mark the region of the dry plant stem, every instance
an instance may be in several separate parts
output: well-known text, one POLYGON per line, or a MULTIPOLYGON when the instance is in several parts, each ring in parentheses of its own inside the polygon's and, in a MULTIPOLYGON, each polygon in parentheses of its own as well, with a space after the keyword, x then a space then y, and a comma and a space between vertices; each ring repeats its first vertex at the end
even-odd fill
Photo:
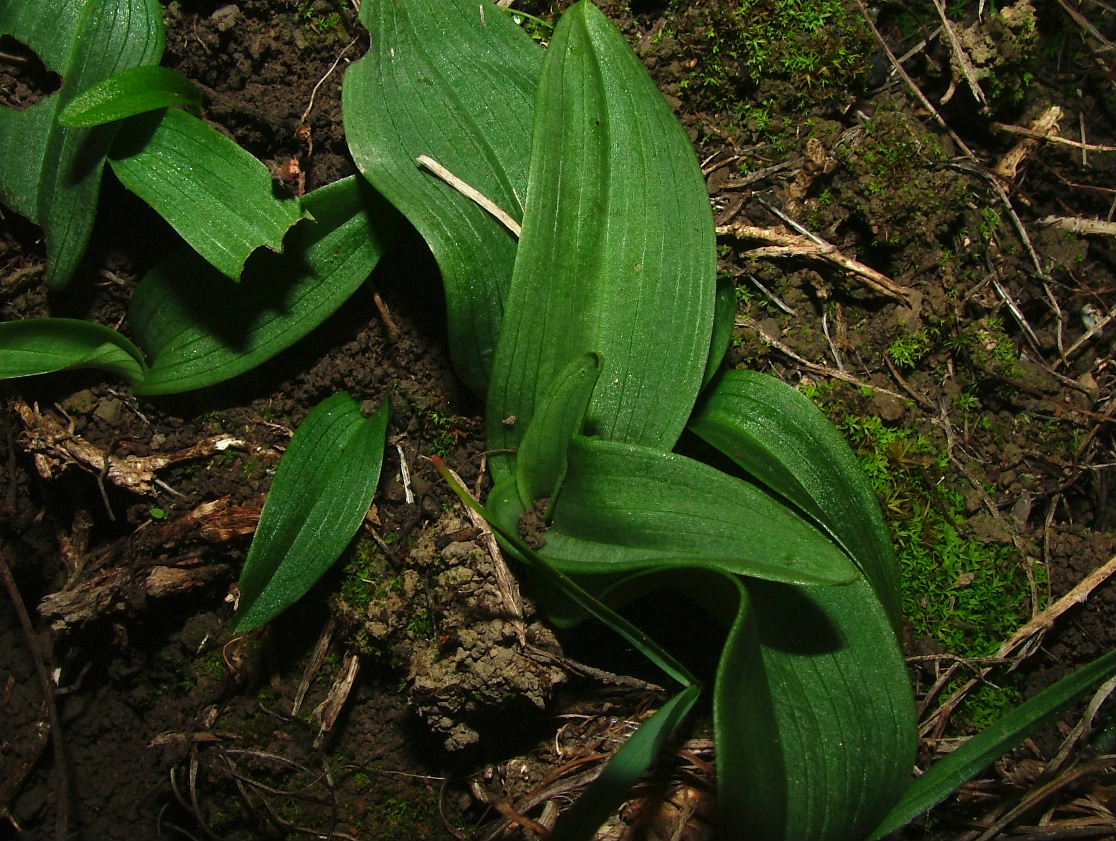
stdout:
POLYGON ((25 640, 32 658, 50 723, 50 734, 57 776, 55 790, 55 838, 66 839, 71 838, 69 813, 71 798, 67 758, 62 737, 62 727, 54 694, 54 688, 44 655, 38 644, 34 629, 8 562, 8 546, 0 543, 0 575, 3 579, 11 604, 15 608, 25 640))
POLYGON ((1074 8, 1065 0, 1057 0, 1058 4, 1070 17, 1075 23, 1087 32, 1101 44, 1103 49, 1107 51, 1116 51, 1116 43, 1111 42, 1100 33, 1078 10, 1074 8))
POLYGON ((474 202, 491 215, 504 226, 518 239, 521 233, 521 225, 494 202, 482 193, 457 176, 435 160, 425 155, 420 155, 416 160, 420 165, 428 170, 451 187, 474 202))
POLYGON ((808 361, 775 338, 768 335, 758 325, 747 322, 738 322, 734 326, 749 328, 760 334, 764 341, 811 373, 848 382, 858 387, 880 392, 894 397, 901 400, 905 399, 902 395, 888 389, 868 383, 854 376, 840 370, 808 361))
POLYGON ((60 424, 57 420, 20 400, 14 400, 11 405, 26 428, 23 435, 25 449, 32 454, 36 468, 43 478, 52 478, 54 470, 76 465, 97 477, 140 494, 151 495, 157 486, 167 489, 155 476, 155 471, 177 462, 217 454, 231 448, 246 449, 254 455, 277 456, 273 451, 227 435, 207 438, 190 447, 168 453, 145 456, 112 456, 60 424))
POLYGON ((1111 322, 1116 318, 1116 307, 1100 320, 1091 328, 1070 346, 1065 352, 1064 356, 1067 361, 1077 354, 1093 336, 1098 334, 1111 322))
MULTIPOLYGON (((522 599, 518 586, 508 567, 494 535, 482 517, 467 504, 464 508, 471 524, 481 535, 492 562, 497 585, 503 602, 515 627, 517 638, 522 646, 526 646, 526 632, 522 599)), ((467 487, 460 477, 447 464, 446 469, 461 488, 467 492, 467 487)))
POLYGON ((359 669, 359 655, 351 654, 345 662, 343 669, 336 679, 327 696, 314 711, 314 715, 320 718, 320 724, 319 731, 313 742, 314 748, 320 748, 326 736, 333 728, 353 688, 359 669))
POLYGON ((1080 217, 1070 217, 1049 215, 1038 221, 1039 225, 1053 227, 1080 236, 1092 235, 1101 236, 1116 236, 1116 222, 1080 217))
POLYGON ((401 331, 391 314, 389 309, 378 291, 373 291, 373 301, 390 336, 394 340, 399 338, 401 331))
MULTIPOLYGON (((975 71, 967 53, 961 45, 954 30, 954 25, 948 18, 944 4, 941 0, 934 0, 934 4, 940 18, 953 56, 966 81, 975 100, 982 106, 987 106, 987 100, 976 78, 975 71)), ((944 106, 950 94, 941 101, 944 106)), ((952 94, 952 85, 950 90, 952 94)))
MULTIPOLYGON (((1037 644, 1041 637, 1062 614, 1087 600, 1090 594, 1116 572, 1116 554, 1079 582, 1076 586, 1021 627, 1007 640, 1002 644, 994 656, 997 659, 1005 659, 1025 649, 1022 653, 1024 657, 1037 648, 1037 644)), ((969 680, 944 701, 921 724, 920 731, 923 736, 930 734, 932 738, 940 738, 952 712, 972 689, 981 683, 992 667, 985 667, 980 670, 977 677, 969 680)), ((954 665, 945 672, 931 691, 931 695, 951 679, 960 666, 954 665)))
MULTIPOLYGON (((1047 141, 1054 144, 1063 145, 1078 149, 1084 152, 1116 152, 1116 146, 1092 144, 1082 141, 1077 141, 1054 134, 1036 130, 1034 126, 1030 128, 1009 124, 994 122, 991 126, 997 130, 1019 135, 1041 141, 1047 141)), ((1088 165, 1085 161, 1082 166, 1088 165)))
POLYGON ((1081 718, 1065 739, 1057 754, 1047 765, 1045 770, 1047 774, 1052 774, 1059 770, 1065 764, 1083 736, 1091 728, 1096 715, 1100 707, 1116 689, 1116 675, 1100 686, 1096 691, 1087 706, 1081 718))
POLYGON ((1015 820, 1036 807, 1042 802, 1058 791, 1089 775, 1111 769, 1116 761, 1112 756, 1102 756, 1074 768, 1054 779, 1033 788, 1013 807, 988 827, 975 841, 990 841, 1015 820))
POLYGON ((1018 304, 997 278, 993 277, 992 284, 998 295, 1008 308, 1027 339, 1031 347, 1041 359, 1044 354, 1041 344, 1018 304))
POLYGON ((803 236, 768 228, 763 228, 741 223, 716 227, 717 236, 731 236, 738 239, 759 241, 769 244, 762 247, 749 249, 746 254, 751 257, 787 257, 821 259, 852 273, 862 279, 866 285, 878 292, 903 303, 908 303, 910 290, 866 265, 845 256, 833 245, 813 236, 803 236))
POLYGON ((310 685, 319 672, 331 644, 336 626, 336 619, 331 615, 322 630, 310 659, 305 669, 292 704, 290 715, 294 717, 298 715, 310 685))
POLYGON ((993 169, 995 174, 1008 183, 1014 180, 1022 163, 1031 155, 1038 146, 1040 140, 1057 137, 1058 125, 1062 116, 1062 109, 1057 106, 1051 106, 1033 121, 1029 129, 1019 131, 1026 136, 1003 156, 993 169))
POLYGON ((894 69, 943 130, 949 135, 959 150, 963 152, 966 157, 976 161, 975 155, 945 121, 940 114, 918 87, 892 52, 876 26, 862 0, 855 0, 866 23, 871 30, 877 42, 888 58, 894 69))

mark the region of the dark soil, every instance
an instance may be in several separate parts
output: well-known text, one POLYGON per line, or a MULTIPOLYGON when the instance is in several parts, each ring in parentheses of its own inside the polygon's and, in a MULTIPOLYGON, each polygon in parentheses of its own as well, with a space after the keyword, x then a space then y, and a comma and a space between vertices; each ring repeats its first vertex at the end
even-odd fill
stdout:
MULTIPOLYGON (((260 369, 202 393, 142 402, 95 373, 5 383, 0 479, 0 567, 11 580, 0 606, 0 836, 24 838, 480 838, 525 834, 619 736, 662 700, 629 653, 591 629, 557 639, 531 612, 507 618, 518 587, 503 580, 426 457, 439 452, 470 486, 484 486, 480 403, 459 384, 448 362, 438 275, 418 236, 406 232, 368 285, 313 335, 260 369), (393 409, 383 481, 364 531, 342 564, 293 610, 250 638, 232 636, 232 591, 277 460, 293 429, 319 401, 340 390, 393 409), (115 486, 92 468, 58 460, 57 442, 77 436, 109 456, 169 454, 218 435, 236 436, 243 444, 168 465, 142 494, 115 486)), ((911 79, 898 78, 855 1, 820 34, 771 39, 765 72, 756 71, 744 28, 791 4, 690 2, 602 2, 638 50, 696 143, 720 226, 721 271, 736 278, 740 308, 729 363, 772 372, 812 394, 878 472, 882 500, 900 545, 913 550, 909 652, 927 723, 922 764, 980 724, 979 707, 944 714, 929 690, 951 665, 968 678, 1011 632, 1093 574, 1088 591, 989 680, 1006 685, 1014 704, 1113 647, 1116 462, 1116 252, 1113 248, 1116 12, 1093 0, 1035 4, 1036 26, 1025 33, 1012 18, 950 8, 990 101, 983 107, 955 70, 935 11, 886 4, 871 19, 911 79), (793 254, 756 256, 751 249, 778 244, 755 228, 796 236, 785 216, 904 289, 895 297, 794 241, 793 254), (1053 105, 1063 109, 1057 133, 1078 145, 1040 140, 1009 167, 1020 132, 1053 105), (812 50, 822 71, 784 71, 797 50, 812 50), (961 547, 997 567, 950 568, 961 547), (1099 222, 1093 234, 1049 223, 1048 216, 1099 222), (953 610, 935 625, 929 606, 940 594, 953 610), (969 608, 966 596, 977 591, 1005 601, 969 608), (1008 584, 983 591, 983 575, 1008 584)), ((301 191, 353 173, 341 126, 340 79, 368 42, 348 2, 181 2, 169 4, 166 63, 198 83, 207 118, 260 158, 301 191)), ((980 838, 1112 838, 1113 712, 1111 700, 1094 711, 1081 704, 900 837, 980 838), (1052 761, 1079 722, 1066 759, 1052 761)), ((131 289, 176 240, 166 225, 107 176, 97 228, 73 292, 50 298, 43 287, 44 253, 38 229, 5 210, 0 230, 0 313, 4 320, 57 314, 121 324, 131 289)), ((607 837, 641 823, 644 838, 710 838, 712 746, 696 733, 607 837)), ((4 65, 5 103, 22 102, 51 83, 4 65)), ((527 10, 551 18, 560 4, 534 3, 527 10)))

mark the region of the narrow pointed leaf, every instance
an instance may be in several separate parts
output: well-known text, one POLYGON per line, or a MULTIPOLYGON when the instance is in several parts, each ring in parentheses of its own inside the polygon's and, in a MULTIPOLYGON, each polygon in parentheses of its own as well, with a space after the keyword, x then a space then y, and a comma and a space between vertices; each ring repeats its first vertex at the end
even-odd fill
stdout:
POLYGON ((709 388, 690 421, 690 428, 766 486, 810 515, 850 553, 875 588, 895 628, 900 628, 898 571, 890 535, 874 491, 846 442, 829 420, 799 391, 764 373, 739 370, 727 371, 709 388))
POLYGON ((729 276, 718 276, 716 282, 715 309, 713 327, 710 339, 710 346, 701 388, 705 389, 721 369, 734 330, 737 305, 734 282, 729 276))
POLYGON ((115 127, 89 129, 63 126, 56 119, 62 108, 83 90, 125 68, 159 63, 165 43, 161 5, 155 0, 73 0, 10 0, 0 5, 0 34, 10 35, 36 52, 48 69, 62 75, 60 91, 22 111, 0 107, 0 149, 5 150, 0 165, 0 200, 44 229, 48 259, 47 282, 57 289, 69 283, 86 248, 93 226, 106 152, 113 138, 115 127))
POLYGON ((0 323, 0 380, 81 368, 105 369, 134 385, 142 382, 146 369, 142 353, 122 334, 105 326, 84 320, 61 318, 41 318, 0 323))
POLYGON ((386 400, 375 414, 365 418, 356 399, 342 392, 319 403, 299 426, 279 464, 239 581, 241 599, 237 630, 249 630, 273 618, 299 600, 336 561, 355 534, 370 507, 378 482, 386 438, 389 409, 386 400))
POLYGON ((983 769, 1020 743, 1032 732, 1052 720, 1079 696, 1098 683, 1116 674, 1116 652, 1109 652, 1073 672, 1009 712, 994 724, 967 740, 963 745, 930 766, 924 774, 912 783, 896 806, 868 836, 872 840, 881 838, 927 811, 949 796, 983 769))
MULTIPOLYGON (((586 417, 587 430, 606 438, 670 450, 692 409, 709 353, 714 310, 715 261, 713 224, 706 187, 687 137, 645 69, 612 24, 590 3, 573 5, 560 20, 545 59, 535 110, 530 175, 521 240, 488 396, 487 440, 493 450, 516 450, 528 422, 570 361, 589 351, 600 354, 604 365, 586 417), (502 421, 513 414, 520 422, 510 429, 502 421)), ((511 472, 513 457, 497 453, 489 462, 496 478, 511 472)))
POLYGON ((686 564, 791 583, 848 584, 859 576, 848 557, 828 538, 793 511, 750 484, 694 460, 650 448, 575 435, 568 450, 568 472, 542 554, 566 573, 597 574, 686 564))
POLYGON ((368 277, 391 240, 397 226, 397 214, 356 175, 309 193, 302 202, 315 218, 296 227, 287 239, 284 255, 262 252, 251 259, 238 285, 186 248, 163 261, 142 280, 129 303, 130 329, 151 358, 151 370, 138 392, 145 394, 162 394, 186 391, 212 385, 252 369, 301 339, 338 309, 368 277))
POLYGON ((517 246, 514 236, 478 205, 415 162, 422 155, 432 158, 518 220, 526 191, 532 105, 543 51, 505 13, 487 0, 397 0, 362 4, 360 16, 371 35, 371 50, 345 72, 343 106, 346 137, 357 168, 421 232, 438 263, 445 287, 450 348, 458 375, 479 395, 485 391, 517 246))
MULTIPOLYGON (((556 500, 558 491, 566 472, 567 452, 571 438, 581 430, 584 415, 592 392, 600 373, 600 358, 593 354, 586 354, 582 357, 574 360, 556 383, 554 392, 532 419, 529 428, 523 437, 517 461, 517 482, 521 501, 525 508, 530 508, 536 501, 545 497, 550 498, 549 512, 556 500)), ((515 423, 514 419, 508 418, 505 423, 515 423)))
POLYGON ((282 250, 283 238, 289 228, 306 215, 295 197, 280 197, 267 167, 242 147, 201 120, 176 108, 130 118, 112 148, 110 162, 119 181, 160 213, 199 254, 225 275, 237 280, 249 255, 263 245, 276 252, 282 250))
POLYGON ((671 698, 633 733, 610 760, 599 776, 578 798, 570 809, 561 815, 553 830, 547 837, 549 841, 580 841, 594 837, 597 830, 631 794, 631 790, 658 756, 666 742, 681 725, 697 701, 701 687, 694 685, 684 689, 671 698))
POLYGON ((201 96, 196 87, 176 70, 158 66, 139 66, 125 69, 83 91, 67 104, 59 116, 59 122, 66 126, 87 127, 111 122, 146 112, 174 106, 183 106, 196 113, 201 109, 201 96))

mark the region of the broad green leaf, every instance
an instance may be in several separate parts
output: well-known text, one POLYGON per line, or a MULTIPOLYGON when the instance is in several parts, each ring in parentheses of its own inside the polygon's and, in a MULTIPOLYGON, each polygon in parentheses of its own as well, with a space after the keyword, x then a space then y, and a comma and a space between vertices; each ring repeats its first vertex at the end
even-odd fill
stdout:
MULTIPOLYGON (((714 312, 715 263, 714 230, 707 191, 688 138, 652 80, 620 34, 596 8, 583 0, 563 14, 546 55, 535 106, 530 173, 521 239, 488 395, 487 439, 491 450, 516 450, 528 423, 570 361, 589 351, 601 355, 603 367, 586 416, 587 431, 608 439, 667 449, 673 447, 693 406, 709 354, 714 312), (513 428, 501 422, 512 414, 520 420, 513 428)), ((495 478, 511 472, 513 457, 498 452, 489 460, 495 478)))
POLYGON ((59 121, 64 126, 88 127, 111 122, 146 112, 174 106, 184 106, 195 113, 201 110, 201 97, 196 87, 177 71, 158 66, 141 66, 127 68, 81 92, 60 112, 59 121))
POLYGON ((576 435, 569 446, 567 476, 541 554, 567 574, 600 574, 685 564, 785 582, 846 585, 858 578, 858 571, 843 551, 797 513, 750 484, 694 460, 642 446, 576 435))
POLYGON ((896 630, 901 624, 897 563, 888 530, 875 493, 846 442, 829 420, 799 391, 764 373, 735 370, 725 372, 707 391, 691 419, 688 427, 758 480, 811 516, 849 552, 873 585, 896 630))
MULTIPOLYGON (((544 497, 550 499, 546 517, 556 501, 558 490, 566 473, 567 453, 571 437, 580 432, 585 411, 600 372, 600 358, 593 354, 587 354, 571 362, 556 384, 554 392, 532 419, 529 427, 522 440, 516 465, 517 482, 521 501, 525 508, 529 508, 544 497)), ((515 419, 507 418, 504 423, 516 423, 515 419)))
POLYGON ((0 107, 0 200, 44 229, 48 262, 47 282, 56 289, 65 286, 74 274, 92 232, 105 156, 116 127, 90 129, 65 127, 56 120, 59 112, 77 93, 127 67, 159 63, 165 43, 161 7, 157 0, 8 0, 0 5, 0 34, 12 36, 36 52, 48 69, 62 75, 60 91, 21 111, 0 107))
POLYGON ((176 108, 130 118, 122 127, 111 150, 110 162, 118 179, 165 218, 196 251, 226 276, 237 280, 249 255, 262 245, 277 252, 282 250, 283 238, 289 228, 305 216, 297 198, 279 196, 268 168, 250 153, 200 119, 176 108))
POLYGON ((594 837, 597 830, 631 794, 631 789, 658 756, 667 740, 673 735, 688 715, 700 695, 701 686, 693 685, 684 689, 671 698, 633 733, 614 755, 598 777, 578 798, 568 811, 561 815, 553 830, 547 837, 548 841, 581 841, 594 837))
POLYGON ((1079 696, 1098 683, 1116 674, 1116 652, 1109 652, 1073 672, 1009 712, 994 724, 967 740, 964 744, 930 766, 925 773, 911 784, 900 801, 868 836, 873 841, 884 836, 926 812, 953 793, 982 770, 1017 745, 1032 732, 1052 720, 1079 696))
POLYGON ((151 359, 151 370, 138 390, 142 394, 162 394, 192 390, 220 382, 254 368, 302 338, 338 309, 369 276, 396 230, 398 215, 356 175, 309 193, 302 202, 315 219, 296 226, 287 239, 283 256, 264 251, 250 259, 239 284, 234 283, 191 251, 184 248, 156 266, 136 288, 129 306, 129 327, 151 359))
POLYGON ((300 424, 279 464, 240 578, 240 613, 236 626, 239 631, 253 629, 276 616, 299 600, 336 561, 356 533, 371 504, 377 486, 386 439, 389 410, 386 400, 375 414, 365 418, 356 399, 343 392, 321 401, 300 424))
POLYGON ((432 158, 516 219, 521 218, 527 181, 532 105, 543 51, 504 13, 487 0, 371 0, 362 4, 360 18, 371 34, 371 50, 346 70, 343 91, 345 133, 357 168, 415 227, 426 240, 441 270, 445 289, 450 348, 457 373, 476 394, 484 395, 517 246, 515 237, 483 209, 415 162, 422 155, 432 158))
POLYGON ((108 327, 84 320, 63 318, 39 318, 0 323, 0 380, 81 368, 105 369, 134 385, 142 382, 147 369, 142 354, 125 336, 108 327))
POLYGON ((853 841, 864 837, 893 806, 906 787, 917 744, 915 708, 903 657, 886 616, 866 578, 844 587, 798 587, 753 579, 744 581, 755 616, 755 631, 737 622, 727 642, 719 668, 714 701, 722 825, 731 827, 737 837, 821 841, 853 841))

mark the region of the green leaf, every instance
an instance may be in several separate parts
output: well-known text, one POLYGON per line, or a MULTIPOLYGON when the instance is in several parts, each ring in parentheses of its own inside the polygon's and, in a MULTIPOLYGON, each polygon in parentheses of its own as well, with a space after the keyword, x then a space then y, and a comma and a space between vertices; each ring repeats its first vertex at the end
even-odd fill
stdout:
POLYGON ((297 226, 288 237, 283 256, 262 251, 248 262, 240 284, 233 283, 194 253, 185 249, 169 257, 153 269, 135 290, 129 308, 130 329, 151 357, 151 371, 138 390, 144 394, 164 394, 201 388, 225 380, 256 367, 306 335, 340 307, 369 276, 396 231, 398 216, 359 177, 353 176, 309 193, 302 202, 315 219, 297 226))
POLYGON ((693 685, 684 689, 671 698, 633 733, 614 755, 598 777, 578 798, 570 809, 561 815, 553 830, 547 837, 548 841, 582 841, 595 836, 596 831, 631 794, 632 788, 660 753, 665 743, 684 721, 700 695, 701 686, 693 685))
MULTIPOLYGON (((599 357, 593 354, 586 354, 571 363, 556 384, 554 392, 531 421, 529 429, 524 434, 520 448, 516 476, 521 502, 525 508, 531 508, 536 501, 545 497, 550 499, 547 516, 557 500, 558 492, 566 473, 568 447, 572 436, 580 432, 584 415, 593 389, 599 376, 601 364, 599 357)), ((504 423, 515 423, 509 417, 504 423)))
POLYGON ((828 538, 793 511, 750 484, 694 460, 646 447, 575 435, 569 447, 567 475, 541 555, 568 574, 600 574, 685 564, 792 583, 847 584, 857 579, 859 572, 845 554, 828 538))
POLYGON ((901 626, 898 572, 893 546, 874 491, 845 440, 827 418, 801 392, 766 374, 733 369, 724 373, 708 390, 692 416, 688 427, 766 486, 807 513, 849 552, 873 585, 896 630, 901 626))
POLYGON ((277 196, 277 188, 267 167, 239 145, 198 118, 175 108, 130 118, 121 128, 109 160, 118 179, 165 218, 199 254, 225 275, 237 280, 249 255, 261 245, 280 252, 286 231, 305 215, 297 198, 277 196))
POLYGON ((754 630, 737 622, 722 654, 714 697, 721 823, 743 838, 832 841, 861 839, 897 801, 906 786, 917 743, 915 708, 904 661, 888 619, 865 578, 843 587, 798 587, 753 579, 744 581, 755 616, 754 630))
MULTIPOLYGON (((487 432, 490 450, 516 450, 528 423, 570 361, 589 351, 600 355, 604 366, 586 416, 587 430, 604 438, 666 449, 673 447, 693 407, 709 353, 714 311, 715 264, 714 231, 707 190, 688 138, 645 69, 612 24, 587 1, 572 6, 560 20, 546 55, 535 108, 531 163, 522 234, 488 395, 487 432), (512 414, 520 420, 513 428, 501 422, 512 414)), ((489 463, 497 480, 512 471, 513 456, 495 453, 489 463)))
POLYGON ((319 403, 299 426, 279 464, 240 578, 240 614, 236 626, 238 631, 250 630, 268 621, 298 601, 336 561, 355 534, 369 509, 377 486, 386 439, 389 410, 386 400, 374 415, 364 418, 357 401, 343 391, 319 403))
POLYGON ((64 0, 8 0, 0 6, 0 33, 21 41, 38 54, 48 69, 63 76, 59 92, 22 111, 0 108, 0 149, 5 150, 0 165, 0 200, 43 228, 46 239, 49 285, 60 289, 72 279, 92 232, 106 151, 116 128, 95 129, 66 127, 57 122, 57 114, 77 93, 127 67, 159 63, 165 43, 161 7, 157 0, 64 0))
POLYGON ((1052 720, 1079 696, 1098 683, 1116 674, 1116 652, 1109 652, 1073 672, 1009 712, 997 722, 969 739, 961 746, 929 767, 925 773, 910 785, 900 801, 868 836, 873 841, 882 837, 928 811, 1009 750, 1017 745, 1032 732, 1052 720))
POLYGON ((87 127, 108 123, 146 112, 174 106, 184 106, 196 113, 201 109, 201 97, 196 87, 177 71, 158 66, 128 67, 82 91, 64 108, 58 118, 60 123, 66 126, 87 127))
POLYGON ((146 368, 142 353, 123 335, 105 326, 84 320, 61 318, 38 318, 0 323, 0 380, 81 368, 90 368, 106 370, 135 385, 144 379, 146 368))
POLYGON ((716 283, 715 312, 708 356, 701 386, 704 390, 720 370, 732 337, 737 309, 737 302, 735 292, 735 284, 730 276, 717 276, 716 283))
POLYGON ((542 55, 541 49, 502 11, 486 0, 372 0, 361 5, 360 18, 371 34, 371 51, 347 69, 342 90, 345 132, 354 161, 361 172, 415 226, 431 248, 444 279, 451 354, 459 376, 476 394, 484 395, 517 246, 516 238, 487 212, 415 162, 423 154, 437 161, 516 219, 521 217, 527 181, 532 106, 542 55))

